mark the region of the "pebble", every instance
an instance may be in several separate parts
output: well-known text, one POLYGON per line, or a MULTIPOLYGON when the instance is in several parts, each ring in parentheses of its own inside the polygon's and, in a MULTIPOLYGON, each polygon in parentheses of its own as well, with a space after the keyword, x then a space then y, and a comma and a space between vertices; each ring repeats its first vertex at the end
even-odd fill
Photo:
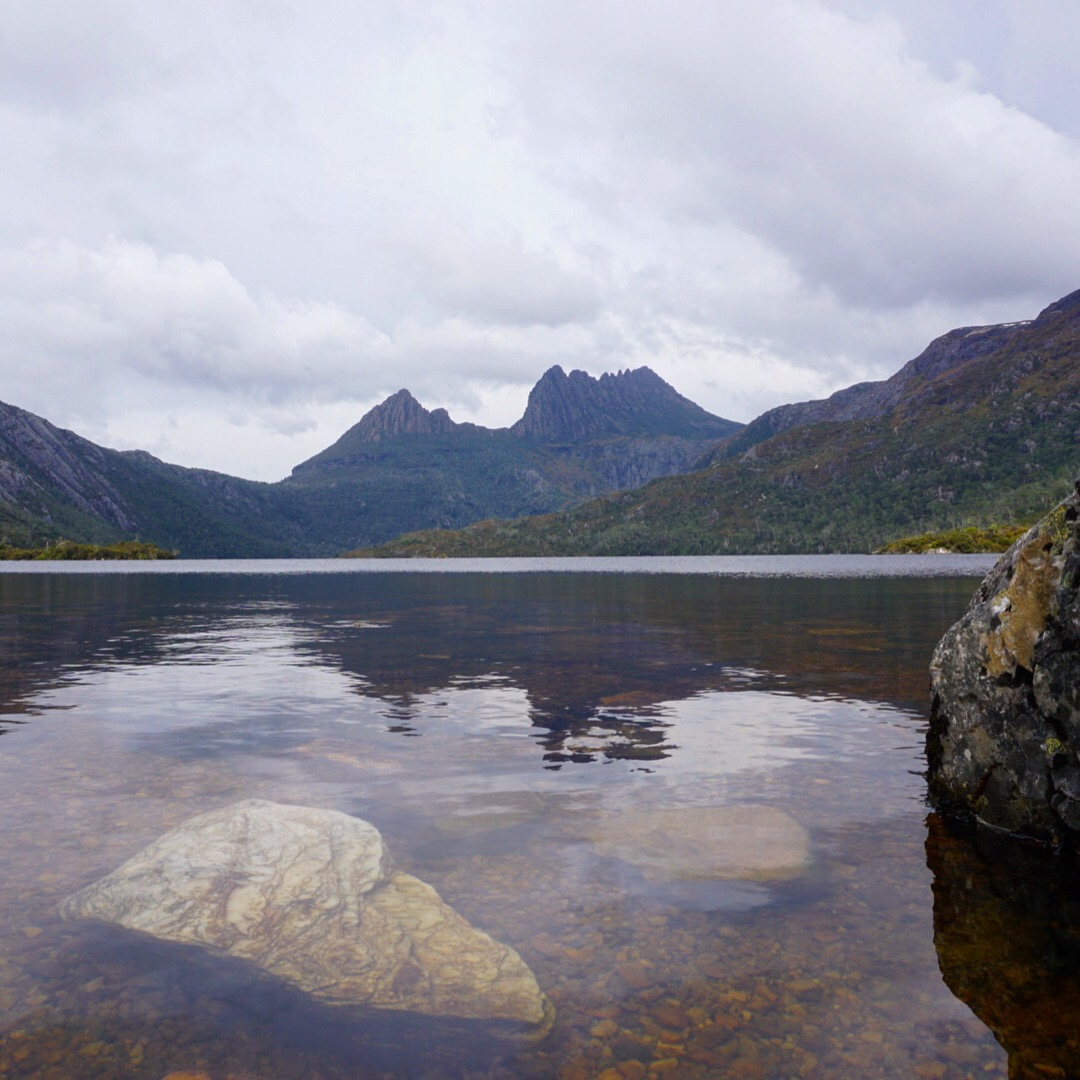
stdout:
POLYGON ((651 1015, 655 1021, 664 1026, 680 1030, 690 1026, 690 1020, 685 1010, 676 1003, 668 1002, 661 1002, 651 1007, 651 1015))
MULTIPOLYGON (((468 1066, 443 1048, 411 1047, 410 1074, 429 1080, 547 1080, 689 1080, 898 1076, 935 1080, 971 1075, 1004 1075, 1004 1055, 980 1022, 969 1017, 938 1036, 940 1013, 959 1008, 936 983, 920 996, 881 974, 886 960, 936 969, 925 882, 888 877, 892 846, 876 835, 865 842, 865 860, 830 868, 844 879, 827 901, 773 917, 769 909, 738 914, 686 911, 627 895, 612 872, 567 881, 559 844, 473 856, 466 844, 451 856, 424 853, 430 881, 476 924, 516 946, 554 999, 560 1017, 552 1037, 536 1047, 501 1050, 484 1060, 484 1046, 471 1046, 468 1066), (890 956, 890 917, 915 955, 890 956), (912 1049, 916 1029, 926 1044, 912 1049)), ((401 1073, 401 1059, 369 1032, 370 1048, 343 1032, 333 1035, 333 1049, 294 1050, 256 1008, 243 1014, 184 958, 91 946, 95 934, 58 924, 51 915, 63 882, 42 869, 62 866, 65 881, 90 880, 191 812, 173 793, 182 790, 201 810, 209 792, 215 806, 253 795, 310 802, 310 774, 300 768, 294 788, 285 769, 268 792, 263 779, 227 774, 220 763, 176 761, 163 776, 132 779, 147 794, 135 812, 103 764, 106 759, 87 742, 83 799, 71 793, 72 776, 54 789, 70 792, 53 825, 20 831, 26 846, 7 856, 0 882, 0 910, 8 920, 0 935, 0 1076, 23 1078, 80 1075, 137 1076, 146 1080, 226 1080, 228 1067, 245 1080, 376 1080, 401 1073), (167 966, 199 986, 197 990, 161 976, 167 966), (62 829, 63 862, 56 862, 57 829, 62 829)), ((393 837, 405 863, 418 848, 409 824, 393 837)), ((54 790, 37 771, 34 790, 54 790)), ((25 791, 15 803, 33 805, 25 791)))
POLYGON ((619 1029, 617 1024, 611 1019, 603 1019, 589 1028, 589 1034, 595 1038, 602 1039, 606 1039, 615 1034, 619 1029))

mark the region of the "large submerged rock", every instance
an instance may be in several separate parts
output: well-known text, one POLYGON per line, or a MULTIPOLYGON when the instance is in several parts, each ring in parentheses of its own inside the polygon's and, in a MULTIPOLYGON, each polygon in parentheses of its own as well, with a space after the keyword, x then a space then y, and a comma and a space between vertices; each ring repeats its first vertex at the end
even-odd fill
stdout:
POLYGON ((768 805, 739 804, 632 811, 600 821, 589 836, 600 853, 638 867, 647 881, 701 881, 718 880, 764 882, 780 881, 804 874, 810 862, 810 839, 805 829, 786 812, 768 805))
POLYGON ((191 818, 162 836, 108 875, 65 900, 59 909, 64 917, 93 919, 246 960, 327 1003, 412 1011, 421 1014, 524 1022, 542 1029, 550 1025, 553 1010, 529 968, 513 949, 492 939, 450 909, 430 886, 407 874, 392 871, 381 836, 371 824, 336 811, 249 800, 191 818))
POLYGON ((1057 845, 1080 838, 1080 515, 1080 481, 1075 492, 1008 550, 984 581, 963 618, 948 631, 936 649, 931 665, 932 701, 927 748, 930 794, 939 806, 971 816, 980 822, 1057 845))

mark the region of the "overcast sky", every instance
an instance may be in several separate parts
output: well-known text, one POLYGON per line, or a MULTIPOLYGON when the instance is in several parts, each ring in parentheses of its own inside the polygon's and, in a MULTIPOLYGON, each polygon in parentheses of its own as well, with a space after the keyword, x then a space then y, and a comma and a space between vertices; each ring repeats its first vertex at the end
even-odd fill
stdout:
POLYGON ((0 11, 0 397, 108 446, 146 449, 167 460, 271 481, 334 440, 370 407, 402 387, 456 418, 500 427, 520 417, 530 387, 552 363, 597 373, 647 365, 709 411, 743 422, 780 403, 822 396, 858 380, 886 377, 950 327, 1027 318, 1080 284, 1080 4, 1067 0, 287 0, 78 0, 5 0, 0 11))

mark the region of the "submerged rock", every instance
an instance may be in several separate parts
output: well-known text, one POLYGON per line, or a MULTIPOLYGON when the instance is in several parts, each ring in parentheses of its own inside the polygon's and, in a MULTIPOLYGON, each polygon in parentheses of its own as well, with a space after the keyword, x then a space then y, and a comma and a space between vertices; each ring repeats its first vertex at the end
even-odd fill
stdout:
POLYGON ((547 1028, 553 1011, 530 970, 514 950, 475 928, 445 904, 431 887, 406 873, 392 872, 381 836, 371 824, 336 811, 249 800, 191 818, 162 836, 112 873, 64 900, 59 909, 64 917, 94 919, 246 960, 327 1003, 412 1011, 420 1014, 517 1021, 547 1028))
POLYGON ((785 811, 766 805, 738 804, 712 807, 689 807, 628 812, 604 820, 589 836, 601 853, 638 867, 649 882, 731 880, 763 882, 785 880, 804 873, 811 859, 808 832, 785 811))
POLYGON ((1054 844, 1080 836, 1080 567, 1080 483, 1075 492, 1013 545, 982 583, 964 617, 949 630, 936 648, 931 666, 932 700, 927 749, 931 797, 942 808, 956 810, 981 822, 1054 844))

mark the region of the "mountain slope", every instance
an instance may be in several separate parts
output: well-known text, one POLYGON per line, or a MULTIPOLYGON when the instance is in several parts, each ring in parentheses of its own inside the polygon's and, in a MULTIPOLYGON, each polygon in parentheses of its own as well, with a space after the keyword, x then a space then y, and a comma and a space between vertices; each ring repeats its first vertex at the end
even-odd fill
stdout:
POLYGON ((1080 295, 1079 291, 1055 303, 1030 322, 954 331, 944 336, 888 381, 851 388, 828 400, 774 410, 713 451, 706 469, 657 481, 635 491, 599 499, 564 513, 514 522, 484 522, 458 534, 429 534, 402 538, 384 554, 608 554, 839 551, 867 551, 899 535, 967 524, 1032 519, 1058 500, 1080 470, 1080 295))
POLYGON ((791 428, 830 421, 849 421, 870 419, 887 414, 920 384, 933 380, 964 363, 989 354, 1000 348, 1020 329, 1031 323, 1024 322, 955 329, 937 338, 917 357, 906 364, 888 380, 861 383, 842 389, 826 399, 782 405, 759 416, 734 437, 705 457, 700 464, 705 466, 719 460, 736 457, 761 442, 791 428))
POLYGON ((267 485, 206 471, 171 466, 142 451, 122 452, 104 448, 21 409, 0 402, 0 540, 17 545, 34 545, 63 538, 89 542, 109 542, 134 535, 166 547, 209 557, 242 555, 271 557, 298 553, 331 554, 334 549, 303 537, 302 516, 267 485))

